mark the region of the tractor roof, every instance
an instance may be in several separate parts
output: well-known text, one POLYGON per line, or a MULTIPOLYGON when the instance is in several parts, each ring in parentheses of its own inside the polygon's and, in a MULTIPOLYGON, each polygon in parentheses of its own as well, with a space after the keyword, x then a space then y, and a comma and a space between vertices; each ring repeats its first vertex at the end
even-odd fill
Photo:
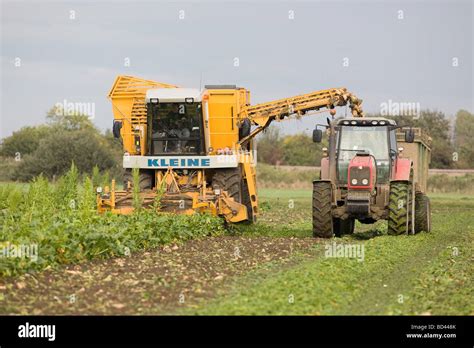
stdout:
POLYGON ((185 102, 192 98, 194 102, 201 102, 202 98, 200 89, 186 88, 160 88, 158 89, 153 89, 147 90, 146 95, 146 103, 153 102, 163 103, 170 103, 185 102))
POLYGON ((390 125, 395 126, 397 125, 395 121, 393 120, 381 117, 359 117, 355 118, 344 118, 337 120, 337 125, 344 126, 379 126, 390 125))

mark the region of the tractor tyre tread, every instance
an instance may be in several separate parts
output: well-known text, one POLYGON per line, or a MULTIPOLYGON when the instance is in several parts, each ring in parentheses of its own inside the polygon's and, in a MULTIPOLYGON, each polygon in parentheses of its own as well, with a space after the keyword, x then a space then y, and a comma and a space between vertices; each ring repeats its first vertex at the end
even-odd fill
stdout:
POLYGON ((430 201, 426 194, 419 192, 415 194, 415 234, 423 231, 430 232, 431 228, 431 212, 430 201))
POLYGON ((312 211, 313 231, 313 237, 320 238, 329 238, 333 237, 333 229, 332 206, 332 186, 330 182, 314 182, 313 185, 312 211))
POLYGON ((408 233, 408 194, 409 184, 405 182, 393 182, 390 184, 389 203, 388 228, 388 235, 399 235, 408 233), (404 202, 401 205, 400 202, 404 202))

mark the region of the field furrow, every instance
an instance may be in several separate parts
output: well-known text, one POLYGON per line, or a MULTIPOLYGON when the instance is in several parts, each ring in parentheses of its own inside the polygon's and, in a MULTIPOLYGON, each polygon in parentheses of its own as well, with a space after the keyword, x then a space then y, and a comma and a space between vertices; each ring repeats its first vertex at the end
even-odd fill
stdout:
POLYGON ((341 238, 325 239, 311 239, 311 193, 305 190, 262 190, 262 213, 257 224, 232 226, 222 235, 207 237, 203 235, 177 243, 171 241, 160 247, 144 247, 125 257, 94 258, 88 261, 67 265, 58 265, 40 272, 31 272, 21 275, 0 278, 0 314, 262 314, 347 315, 370 314, 474 314, 473 295, 474 196, 461 197, 442 194, 433 197, 433 231, 412 236, 388 236, 384 221, 373 225, 357 225, 355 234, 341 238), (350 255, 327 254, 339 246, 357 247, 358 252, 350 255))

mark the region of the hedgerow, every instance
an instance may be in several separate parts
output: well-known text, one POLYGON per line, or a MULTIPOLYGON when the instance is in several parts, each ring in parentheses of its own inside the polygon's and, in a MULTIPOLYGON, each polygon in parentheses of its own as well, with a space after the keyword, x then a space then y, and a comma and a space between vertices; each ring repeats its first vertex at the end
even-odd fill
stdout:
POLYGON ((170 243, 178 243, 189 239, 218 234, 224 230, 222 219, 204 214, 185 215, 159 214, 152 210, 142 209, 132 215, 118 215, 110 213, 98 214, 95 206, 96 202, 93 181, 86 176, 79 184, 78 171, 74 167, 54 185, 41 176, 37 177, 27 188, 14 185, 0 186, 0 276, 14 275, 33 270, 42 270, 48 267, 62 264, 83 262, 90 259, 129 255, 135 251, 151 248, 170 243), (7 249, 16 247, 37 245, 37 258, 25 257, 13 257, 7 254, 7 249))

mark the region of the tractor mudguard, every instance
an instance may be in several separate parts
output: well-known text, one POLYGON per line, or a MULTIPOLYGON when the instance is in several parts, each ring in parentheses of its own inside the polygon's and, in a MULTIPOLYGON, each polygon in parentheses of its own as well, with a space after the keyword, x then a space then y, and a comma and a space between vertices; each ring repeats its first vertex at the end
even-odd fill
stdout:
POLYGON ((404 180, 409 181, 410 179, 410 172, 412 167, 412 163, 411 159, 403 158, 398 158, 395 165, 394 172, 392 179, 394 181, 399 181, 404 180))

